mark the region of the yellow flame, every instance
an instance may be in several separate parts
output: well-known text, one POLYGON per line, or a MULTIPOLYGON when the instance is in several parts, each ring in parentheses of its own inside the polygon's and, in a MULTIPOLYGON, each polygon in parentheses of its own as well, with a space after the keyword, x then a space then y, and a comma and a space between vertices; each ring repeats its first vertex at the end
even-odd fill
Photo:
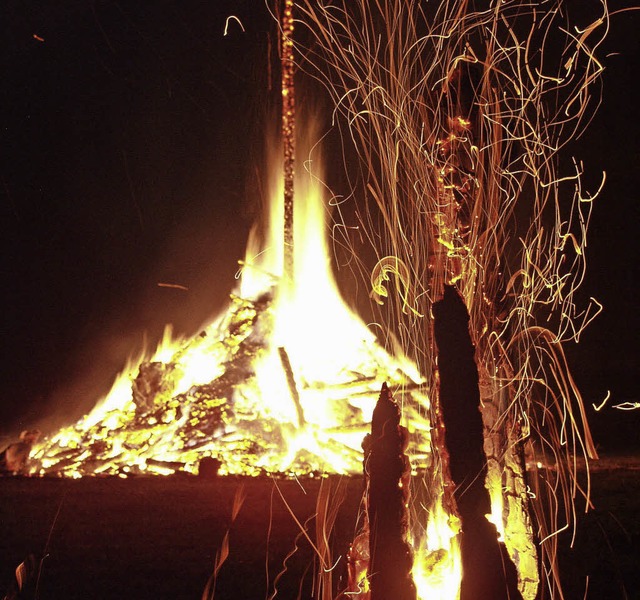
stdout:
MULTIPOLYGON (((273 187, 266 241, 260 245, 257 228, 249 241, 238 288, 228 308, 191 339, 174 338, 170 326, 151 357, 139 357, 129 363, 106 396, 89 415, 44 442, 35 452, 40 472, 53 471, 74 477, 86 473, 143 473, 166 474, 181 470, 196 472, 200 458, 211 455, 222 460, 221 473, 304 472, 327 469, 340 473, 361 472, 361 442, 371 416, 381 381, 389 381, 391 385, 418 388, 422 381, 414 364, 392 357, 378 344, 374 335, 341 297, 333 275, 326 236, 329 213, 317 175, 321 167, 316 162, 314 170, 296 178, 294 224, 294 281, 283 280, 283 177, 278 177, 273 187), (140 421, 132 386, 152 403, 140 421), (213 381, 226 383, 229 369, 244 369, 241 380, 209 389, 213 381), (219 414, 221 422, 202 435, 197 428, 213 414, 219 414)), ((411 428, 420 447, 428 442, 428 423, 411 428)), ((426 395, 416 388, 412 394, 418 405, 426 406, 426 395)))
POLYGON ((415 554, 412 575, 415 583, 419 598, 432 600, 455 600, 459 598, 462 573, 462 564, 458 537, 459 531, 459 524, 455 518, 447 514, 442 504, 441 495, 436 501, 432 509, 426 528, 426 534, 415 554))

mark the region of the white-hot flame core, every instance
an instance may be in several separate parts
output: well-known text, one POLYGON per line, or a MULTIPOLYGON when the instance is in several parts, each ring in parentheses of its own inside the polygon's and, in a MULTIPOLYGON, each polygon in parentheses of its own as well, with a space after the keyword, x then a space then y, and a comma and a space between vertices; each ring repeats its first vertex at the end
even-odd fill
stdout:
MULTIPOLYGON (((282 280, 284 249, 282 235, 284 218, 282 202, 271 202, 267 247, 258 251, 255 239, 250 241, 242 275, 240 296, 255 297, 278 282, 274 306, 274 315, 269 352, 255 367, 260 390, 270 390, 265 409, 274 417, 293 423, 298 419, 279 351, 283 347, 290 361, 306 422, 322 429, 339 426, 345 409, 338 401, 341 395, 332 398, 331 390, 337 386, 346 385, 354 379, 354 374, 370 374, 372 362, 389 362, 388 354, 379 347, 374 335, 342 299, 333 274, 327 244, 328 212, 323 204, 322 189, 319 179, 309 171, 295 181, 296 201, 294 208, 294 282, 282 280)), ((420 381, 416 368, 407 361, 395 363, 392 368, 401 368, 415 382, 420 381)), ((365 421, 370 420, 374 404, 370 401, 358 406, 365 421)), ((281 177, 274 187, 273 197, 282 198, 285 183, 281 177)), ((361 439, 358 435, 356 448, 360 446, 361 439)))

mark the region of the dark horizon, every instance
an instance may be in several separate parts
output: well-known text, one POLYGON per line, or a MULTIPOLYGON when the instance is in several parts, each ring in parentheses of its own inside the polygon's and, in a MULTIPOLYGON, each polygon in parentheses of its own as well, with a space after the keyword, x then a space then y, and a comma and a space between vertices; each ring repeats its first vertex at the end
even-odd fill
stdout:
MULTIPOLYGON (((106 393, 129 356, 137 354, 146 336, 152 348, 169 322, 178 333, 192 334, 226 305, 250 229, 259 216, 266 175, 265 151, 270 133, 276 129, 278 91, 271 68, 275 29, 264 3, 238 0, 137 3, 126 8, 114 0, 91 3, 69 0, 44 7, 31 0, 0 8, 0 23, 4 80, 0 116, 5 158, 1 166, 3 206, 2 258, 5 295, 0 436, 10 436, 51 416, 54 426, 75 421, 106 393), (237 15, 245 30, 233 19, 225 36, 225 24, 229 15, 237 15), (161 286, 157 283, 179 284, 188 290, 161 286)), ((581 344, 565 347, 588 406, 603 401, 609 389, 612 397, 592 426, 597 434, 631 445, 640 419, 640 411, 622 414, 611 406, 639 399, 634 382, 640 366, 637 338, 639 320, 634 294, 638 289, 638 123, 634 113, 638 67, 637 12, 615 16, 604 49, 603 103, 586 133, 571 146, 578 160, 583 161, 590 192, 595 190, 602 170, 607 171, 607 183, 594 208, 587 250, 588 271, 579 298, 585 303, 593 296, 604 305, 604 311, 585 332, 581 344)), ((362 298, 348 297, 356 305, 362 298)))

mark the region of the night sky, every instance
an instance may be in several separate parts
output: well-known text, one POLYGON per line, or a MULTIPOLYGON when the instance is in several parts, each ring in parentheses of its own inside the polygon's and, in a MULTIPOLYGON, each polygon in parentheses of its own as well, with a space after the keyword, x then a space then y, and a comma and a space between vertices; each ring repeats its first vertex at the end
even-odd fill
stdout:
MULTIPOLYGON (((276 31, 262 0, 138 0, 134 3, 111 0, 5 0, 0 8, 0 62, 3 66, 0 93, 0 184, 2 237, 1 268, 3 293, 0 404, 0 437, 29 426, 63 424, 84 415, 107 390, 128 356, 137 352, 146 338, 154 346, 166 323, 189 335, 224 306, 245 248, 248 231, 257 217, 266 180, 264 149, 268 132, 277 126, 278 75, 272 71, 276 31), (246 31, 233 21, 224 35, 227 16, 238 15, 246 31), (179 284, 189 290, 161 287, 158 283, 179 284)), ((602 108, 574 150, 596 182, 599 171, 607 171, 607 185, 594 210, 588 250, 589 270, 582 297, 595 296, 606 310, 585 334, 580 346, 567 348, 578 380, 588 402, 600 402, 611 389, 611 404, 638 399, 636 382, 640 367, 638 344, 638 161, 638 13, 626 13, 613 19, 610 36, 599 56, 606 56, 602 108)), ((615 437, 632 439, 640 422, 640 411, 624 415, 607 408, 594 427, 597 433, 615 427, 615 437)))

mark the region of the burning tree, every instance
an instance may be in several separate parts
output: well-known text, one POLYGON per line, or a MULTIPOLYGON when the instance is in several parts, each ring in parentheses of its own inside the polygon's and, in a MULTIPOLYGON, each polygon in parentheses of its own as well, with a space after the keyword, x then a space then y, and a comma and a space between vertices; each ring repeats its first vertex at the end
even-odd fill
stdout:
MULTIPOLYGON (((336 2, 301 2, 300 19, 312 40, 306 48, 304 68, 325 85, 334 105, 334 120, 350 158, 350 191, 342 196, 359 198, 362 203, 341 229, 346 245, 352 247, 358 276, 371 281, 372 297, 379 305, 379 320, 385 330, 393 333, 425 378, 429 391, 428 419, 434 427, 434 463, 423 479, 425 493, 431 498, 429 524, 445 512, 445 522, 455 517, 460 500, 451 494, 448 458, 443 438, 437 357, 430 317, 446 286, 455 286, 466 306, 478 370, 488 489, 491 496, 491 517, 518 570, 518 588, 525 599, 538 594, 538 547, 543 584, 541 593, 562 597, 556 565, 557 533, 574 524, 576 494, 582 493, 576 478, 576 457, 596 458, 581 398, 564 357, 563 343, 576 340, 601 307, 595 302, 580 308, 573 297, 584 276, 586 236, 594 196, 583 191, 581 164, 562 162, 563 150, 579 134, 598 104, 597 87, 602 67, 594 53, 607 31, 607 4, 596 3, 597 16, 583 23, 570 22, 564 2, 507 2, 473 3, 463 0, 431 4, 399 0, 336 2), (371 244, 378 260, 374 266, 358 260, 362 253, 348 233, 355 230, 371 244), (525 461, 534 469, 527 478, 525 461)), ((448 542, 440 543, 420 518, 414 521, 414 546, 430 574, 426 577, 417 559, 414 573, 421 597, 454 597, 450 591, 434 596, 431 585, 438 561, 434 552, 448 550, 448 542)))

